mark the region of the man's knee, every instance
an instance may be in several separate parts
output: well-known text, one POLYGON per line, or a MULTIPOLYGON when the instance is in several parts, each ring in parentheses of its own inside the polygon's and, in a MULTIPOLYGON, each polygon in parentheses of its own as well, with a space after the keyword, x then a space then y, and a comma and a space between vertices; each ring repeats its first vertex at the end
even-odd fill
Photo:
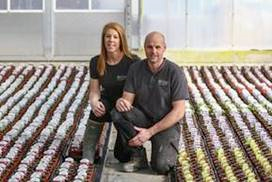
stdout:
POLYGON ((138 121, 138 120, 142 121, 146 121, 147 119, 143 112, 138 109, 135 107, 133 107, 130 111, 124 112, 124 116, 127 120, 132 121, 138 121))
POLYGON ((115 109, 112 109, 111 113, 110 111, 112 121, 115 122, 117 122, 121 120, 122 118, 123 120, 123 117, 121 113, 119 112, 114 108, 115 109))
POLYGON ((111 117, 113 121, 114 122, 116 123, 117 122, 124 119, 130 121, 134 121, 140 118, 138 117, 137 116, 134 112, 133 110, 124 112, 120 112, 118 111, 114 108, 115 109, 112 109, 111 113, 111 117))

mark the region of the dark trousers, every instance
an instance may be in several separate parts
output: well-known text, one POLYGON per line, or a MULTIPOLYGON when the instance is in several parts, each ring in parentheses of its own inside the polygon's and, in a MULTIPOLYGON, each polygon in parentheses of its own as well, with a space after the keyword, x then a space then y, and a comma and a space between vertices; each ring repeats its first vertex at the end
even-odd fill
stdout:
MULTIPOLYGON (((114 150, 114 154, 115 158, 119 160, 119 162, 126 162, 130 161, 131 156, 131 152, 125 149, 125 147, 122 141, 121 136, 117 130, 117 137, 115 143, 114 150)), ((112 119, 110 114, 111 110, 115 107, 107 100, 108 99, 102 98, 100 100, 104 105, 106 109, 106 113, 103 116, 99 117, 95 116, 95 114, 91 111, 90 115, 90 119, 94 121, 102 123, 107 122, 112 122, 112 119)), ((88 131, 89 130, 85 131, 88 132, 88 131)))
POLYGON ((106 122, 110 122, 112 121, 110 113, 111 111, 114 107, 107 99, 103 98, 100 99, 100 100, 103 104, 105 108, 106 112, 103 116, 99 117, 95 116, 95 115, 91 109, 90 117, 89 118, 94 121, 102 123, 106 122))
MULTIPOLYGON (((179 123, 178 123, 168 129, 161 132, 155 135, 150 139, 152 147, 151 160, 151 165, 152 169, 160 174, 164 174, 168 173, 170 169, 176 165, 178 150, 180 135, 180 127, 179 123)), ((138 109, 134 107, 131 111, 127 112, 119 112, 114 109, 111 112, 112 120, 120 136, 120 141, 124 151, 128 151, 130 155, 137 155, 141 153, 143 147, 132 147, 128 146, 128 141, 135 136, 137 132, 134 128, 134 126, 145 128, 149 128, 153 125, 152 120, 149 118, 142 112, 138 109)), ((116 153, 122 153, 122 151, 117 150, 116 153)), ((128 158, 132 156, 126 156, 128 158)))

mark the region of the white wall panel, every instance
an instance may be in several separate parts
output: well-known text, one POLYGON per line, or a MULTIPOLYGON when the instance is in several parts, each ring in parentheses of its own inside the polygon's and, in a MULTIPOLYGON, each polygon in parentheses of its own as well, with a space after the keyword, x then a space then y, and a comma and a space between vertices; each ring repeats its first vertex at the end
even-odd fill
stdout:
POLYGON ((55 56, 87 56, 99 53, 100 50, 101 34, 103 26, 110 21, 115 21, 124 24, 123 12, 117 13, 103 13, 97 12, 95 13, 59 13, 55 14, 55 56))
POLYGON ((42 14, 35 14, 29 13, 25 14, 19 13, 14 13, 10 14, 0 14, 0 56, 4 55, 9 56, 15 55, 16 56, 39 56, 43 55, 43 40, 42 36, 43 30, 42 18, 42 14))

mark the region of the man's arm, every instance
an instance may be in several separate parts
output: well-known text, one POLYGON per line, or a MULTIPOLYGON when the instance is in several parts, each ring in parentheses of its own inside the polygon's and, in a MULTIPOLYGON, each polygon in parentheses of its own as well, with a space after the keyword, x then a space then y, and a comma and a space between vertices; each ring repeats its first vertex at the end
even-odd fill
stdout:
POLYGON ((169 128, 175 124, 181 119, 183 118, 185 111, 185 101, 183 100, 180 100, 172 102, 172 106, 173 106, 170 112, 158 122, 156 124, 149 128, 148 129, 152 136, 156 134, 169 128))
POLYGON ((130 92, 124 91, 122 97, 118 99, 116 103, 116 107, 117 111, 122 112, 130 111, 131 110, 133 106, 132 105, 134 101, 135 97, 135 94, 130 92))
POLYGON ((172 102, 172 108, 170 112, 158 122, 151 127, 147 129, 143 128, 135 127, 136 130, 140 132, 139 133, 129 141, 129 145, 132 146, 140 146, 142 145, 153 136, 156 134, 169 128, 175 124, 181 119, 183 118, 185 111, 185 100, 180 100, 172 102))

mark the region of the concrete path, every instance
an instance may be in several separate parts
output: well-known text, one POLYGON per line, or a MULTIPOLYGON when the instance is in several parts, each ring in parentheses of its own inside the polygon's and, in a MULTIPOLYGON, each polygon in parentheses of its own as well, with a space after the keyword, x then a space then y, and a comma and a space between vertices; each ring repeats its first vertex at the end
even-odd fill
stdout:
MULTIPOLYGON (((159 175, 155 174, 150 168, 148 169, 138 171, 134 173, 129 173, 121 172, 121 164, 114 158, 113 153, 114 144, 116 136, 116 131, 113 126, 111 131, 109 143, 104 167, 102 173, 101 178, 101 182, 145 182, 143 181, 150 182, 168 182, 168 178, 167 176, 159 175)), ((144 146, 146 147, 147 155, 147 156, 150 162, 150 150, 151 152, 150 142, 147 142, 144 146)))

